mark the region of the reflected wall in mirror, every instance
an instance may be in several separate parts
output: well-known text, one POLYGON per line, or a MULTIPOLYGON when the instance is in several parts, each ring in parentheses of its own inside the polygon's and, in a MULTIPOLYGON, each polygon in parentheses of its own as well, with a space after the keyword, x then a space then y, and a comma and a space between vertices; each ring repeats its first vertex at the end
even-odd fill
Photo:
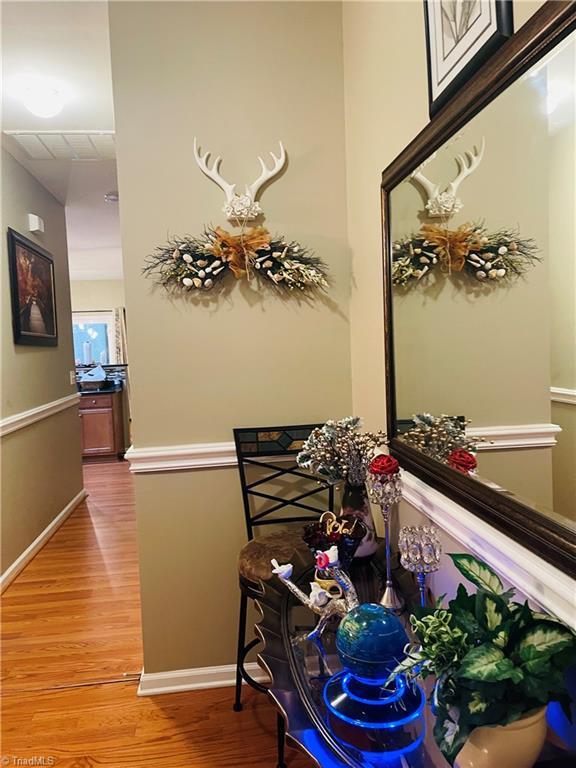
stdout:
POLYGON ((388 192, 388 241, 394 267, 392 299, 396 415, 393 432, 399 437, 413 424, 414 413, 446 414, 465 418, 467 436, 475 441, 478 467, 474 479, 576 531, 576 123, 575 119, 576 33, 571 33, 388 192), (457 196, 462 204, 433 217, 428 203, 433 186, 446 191, 461 172, 457 196), (406 280, 398 279, 398 257, 413 271, 406 280), (514 258, 523 273, 515 276, 514 258))

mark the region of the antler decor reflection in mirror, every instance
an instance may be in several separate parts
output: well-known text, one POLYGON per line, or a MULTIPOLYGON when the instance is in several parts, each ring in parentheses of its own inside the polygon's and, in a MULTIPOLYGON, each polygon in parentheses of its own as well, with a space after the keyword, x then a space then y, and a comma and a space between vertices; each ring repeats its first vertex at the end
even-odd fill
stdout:
POLYGON ((457 176, 446 187, 442 192, 442 183, 434 183, 427 178, 422 171, 422 165, 411 174, 410 178, 424 189, 428 199, 425 207, 430 217, 447 217, 458 213, 463 207, 463 203, 456 195, 463 180, 477 170, 482 160, 485 149, 485 140, 483 136, 479 148, 474 146, 472 151, 466 150, 455 157, 458 168, 457 176))
POLYGON ((386 292, 387 410, 391 453, 411 472, 570 575, 576 576, 576 435, 576 234, 572 225, 576 208, 576 10, 573 3, 545 3, 528 27, 509 40, 464 91, 445 107, 383 174, 383 209, 386 258, 386 292), (459 170, 450 185, 443 182, 454 176, 454 156, 459 170), (465 178, 465 210, 459 196, 465 178), (426 210, 422 210, 421 188, 427 194, 426 210))

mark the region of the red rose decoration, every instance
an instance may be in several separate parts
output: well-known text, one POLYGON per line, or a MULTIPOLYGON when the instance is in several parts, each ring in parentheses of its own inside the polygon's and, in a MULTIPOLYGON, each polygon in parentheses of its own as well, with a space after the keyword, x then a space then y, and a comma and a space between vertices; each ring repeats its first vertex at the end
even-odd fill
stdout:
POLYGON ((327 568, 330 564, 330 560, 328 556, 325 552, 318 552, 316 556, 316 564, 317 568, 322 570, 327 568))
POLYGON ((380 454, 375 457, 371 462, 369 466, 369 470, 371 474, 383 476, 382 475, 390 476, 399 472, 400 467, 398 461, 390 455, 380 454))
POLYGON ((464 474, 468 474, 474 470, 477 466, 477 461, 474 455, 468 451, 463 449, 456 449, 451 452, 448 457, 448 463, 450 467, 464 474))

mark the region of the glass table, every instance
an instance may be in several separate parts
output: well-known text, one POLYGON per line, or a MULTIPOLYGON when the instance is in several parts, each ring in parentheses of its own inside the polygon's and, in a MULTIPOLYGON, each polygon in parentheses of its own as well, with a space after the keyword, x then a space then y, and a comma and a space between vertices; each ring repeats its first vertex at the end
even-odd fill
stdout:
MULTIPOLYGON (((305 636, 315 626, 317 617, 309 609, 298 602, 277 578, 266 584, 259 605, 263 617, 256 628, 266 646, 258 657, 271 676, 270 694, 285 716, 287 724, 287 738, 304 750, 322 768, 340 768, 346 766, 357 768, 449 768, 432 739, 431 716, 425 707, 423 738, 407 751, 397 750, 390 753, 372 753, 353 747, 335 736, 329 724, 329 712, 324 696, 324 688, 331 675, 342 669, 335 647, 338 619, 333 620, 324 631, 322 639, 326 653, 323 659, 315 644, 306 640, 305 636)), ((384 590, 384 559, 380 550, 370 561, 355 561, 350 572, 361 602, 378 602, 384 590)), ((314 574, 314 567, 303 558, 295 558, 293 580, 304 592, 309 593, 314 574)), ((398 568, 395 573, 401 579, 400 591, 404 596, 409 590, 412 602, 417 602, 417 588, 409 574, 398 568)))
MULTIPOLYGON (((255 629, 265 645, 258 658, 271 677, 269 693, 285 717, 288 741, 305 751, 319 768, 450 768, 433 739, 434 718, 428 706, 423 709, 423 737, 415 748, 403 752, 370 754, 355 748, 336 737, 329 723, 329 713, 324 697, 324 687, 331 675, 341 670, 335 644, 338 620, 327 626, 322 638, 325 650, 325 660, 321 657, 315 644, 305 640, 305 635, 316 626, 316 615, 297 601, 279 579, 273 578, 263 586, 263 591, 258 603, 262 617, 255 629)), ((371 560, 353 563, 350 573, 361 602, 378 602, 384 590, 384 552, 381 548, 371 560)), ((548 742, 536 766, 543 768, 573 768, 575 756, 548 742)), ((297 554, 294 559, 293 581, 308 595, 315 568, 304 554, 297 554)), ((400 567, 393 567, 394 584, 408 604, 417 604, 419 590, 410 575, 400 567)), ((401 617, 407 630, 408 613, 401 617)))

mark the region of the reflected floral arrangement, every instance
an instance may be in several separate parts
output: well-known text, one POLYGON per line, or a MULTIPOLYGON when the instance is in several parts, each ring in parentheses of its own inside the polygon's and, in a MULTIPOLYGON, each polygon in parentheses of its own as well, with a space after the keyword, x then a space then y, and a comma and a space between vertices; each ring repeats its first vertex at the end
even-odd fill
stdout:
POLYGON ((449 465, 452 469, 467 475, 473 474, 478 466, 475 454, 479 438, 471 438, 466 433, 466 421, 460 417, 443 414, 439 416, 434 416, 428 413, 416 414, 412 417, 414 426, 399 436, 402 441, 424 454, 436 460, 449 465))
POLYGON ((439 268, 444 274, 465 273, 481 282, 496 283, 507 282, 522 275, 540 259, 537 247, 533 240, 520 237, 518 231, 504 229, 491 233, 481 224, 464 224, 454 230, 435 224, 422 224, 419 234, 394 242, 392 252, 392 283, 398 286, 407 286, 415 283, 439 268))

